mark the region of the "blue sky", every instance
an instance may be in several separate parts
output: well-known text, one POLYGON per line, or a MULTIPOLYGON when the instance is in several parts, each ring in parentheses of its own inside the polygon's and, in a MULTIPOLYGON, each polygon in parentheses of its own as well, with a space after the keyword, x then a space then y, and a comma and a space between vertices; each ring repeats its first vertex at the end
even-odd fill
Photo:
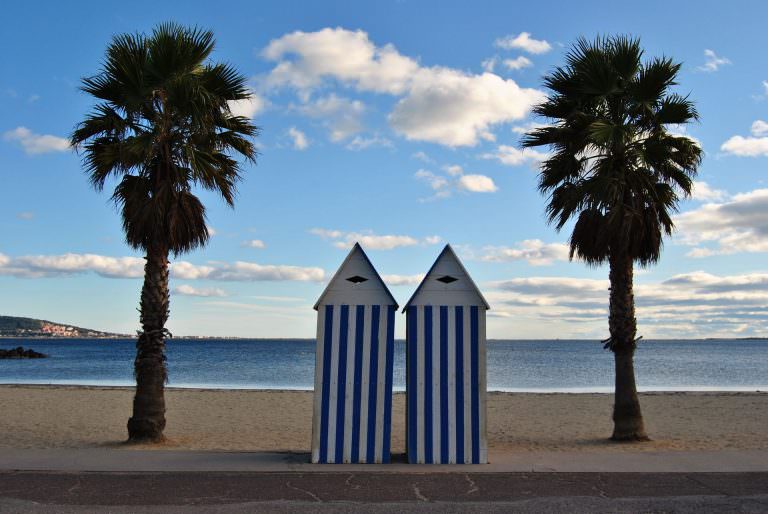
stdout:
POLYGON ((214 59, 230 62, 249 77, 255 100, 234 107, 261 126, 259 164, 247 167, 235 210, 227 209, 216 197, 202 193, 215 234, 207 248, 180 257, 173 263, 171 329, 175 334, 268 337, 312 337, 316 321, 311 306, 353 242, 359 239, 398 300, 404 303, 445 243, 451 242, 490 301, 488 336, 499 338, 604 337, 607 331, 607 270, 567 261, 567 231, 558 234, 544 222, 545 199, 536 192, 536 166, 544 154, 519 150, 520 133, 539 121, 530 116, 530 107, 542 97, 541 76, 563 61, 564 52, 577 37, 619 33, 639 35, 648 56, 668 55, 683 63, 678 90, 696 101, 702 121, 684 130, 706 150, 694 197, 682 203, 677 235, 667 241, 661 263, 636 274, 639 333, 650 338, 768 335, 768 184, 768 59, 760 40, 768 10, 764 2, 741 2, 738 9, 719 2, 645 2, 638 8, 594 2, 525 5, 509 2, 230 2, 220 9, 203 2, 134 2, 106 7, 100 2, 80 2, 76 9, 61 3, 17 3, 3 8, 0 88, 0 314, 37 317, 119 332, 135 331, 142 259, 124 244, 119 220, 106 192, 94 193, 81 170, 80 159, 63 140, 93 103, 77 89, 79 78, 96 73, 112 34, 147 30, 167 19, 214 30, 218 42, 214 59))

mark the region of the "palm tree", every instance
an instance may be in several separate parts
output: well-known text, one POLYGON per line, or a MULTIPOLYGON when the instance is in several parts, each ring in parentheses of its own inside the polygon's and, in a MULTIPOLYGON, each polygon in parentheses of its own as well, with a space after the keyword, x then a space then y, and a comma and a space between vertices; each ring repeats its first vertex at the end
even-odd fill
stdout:
POLYGON ((248 118, 232 115, 229 102, 247 99, 250 95, 245 78, 229 65, 209 62, 215 43, 212 32, 165 22, 148 34, 126 34, 115 36, 108 47, 102 68, 97 75, 83 79, 81 89, 99 100, 93 110, 74 130, 70 142, 84 154, 83 165, 93 187, 100 192, 111 177, 117 182, 112 198, 120 212, 127 244, 146 255, 145 273, 139 308, 141 328, 138 334, 135 368, 136 387, 132 415, 127 424, 130 441, 162 441, 165 424, 164 386, 167 378, 165 340, 170 335, 165 327, 169 312, 169 253, 177 255, 205 245, 209 239, 204 206, 191 190, 196 187, 217 192, 229 206, 233 206, 237 183, 241 176, 241 166, 233 157, 237 154, 254 163, 256 152, 251 139, 258 131, 248 118))
POLYGON ((699 119, 694 104, 687 98, 671 91, 681 65, 665 57, 644 61, 639 39, 617 36, 588 41, 580 38, 566 56, 566 66, 555 68, 543 81, 550 95, 533 111, 553 123, 525 134, 522 144, 526 147, 549 146, 552 152, 542 164, 539 179, 539 191, 549 196, 547 208, 548 219, 559 231, 571 220, 575 220, 570 238, 570 254, 595 266, 608 262, 610 267, 609 338, 602 342, 614 353, 615 367, 614 440, 647 440, 635 380, 633 359, 637 343, 633 279, 634 262, 644 267, 659 261, 663 236, 673 232, 672 213, 676 211, 680 195, 689 196, 702 154, 701 148, 691 138, 671 133, 670 129, 699 119))

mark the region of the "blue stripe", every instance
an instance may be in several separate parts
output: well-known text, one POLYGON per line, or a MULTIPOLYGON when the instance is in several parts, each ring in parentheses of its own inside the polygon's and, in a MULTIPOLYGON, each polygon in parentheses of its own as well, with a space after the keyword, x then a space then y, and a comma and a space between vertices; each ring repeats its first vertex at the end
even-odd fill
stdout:
POLYGON ((322 360, 323 364, 321 392, 321 402, 320 443, 319 462, 323 463, 328 462, 327 449, 328 451, 328 428, 329 406, 330 375, 331 359, 332 336, 333 320, 333 305, 325 305, 324 334, 324 340, 316 342, 323 345, 323 353, 322 360))
POLYGON ((419 343, 417 339, 417 306, 409 306, 407 313, 407 361, 406 365, 407 371, 407 392, 406 396, 407 406, 407 453, 409 463, 417 463, 417 457, 417 368, 417 347, 419 343))
POLYGON ((348 338, 348 327, 349 305, 342 305, 341 310, 339 335, 338 380, 336 420, 336 433, 335 462, 339 463, 343 462, 344 430, 345 418, 345 404, 346 382, 346 375, 347 371, 346 367, 348 338))
POLYGON ((440 308, 440 400, 441 404, 440 409, 441 413, 440 428, 440 434, 441 450, 440 463, 449 463, 449 438, 448 382, 448 307, 442 305, 440 308))
POLYGON ((479 408, 478 345, 479 330, 478 325, 478 306, 472 306, 470 315, 471 327, 471 384, 472 394, 471 399, 472 451, 472 463, 479 463, 479 408))
POLYGON ((425 448, 424 457, 426 463, 433 463, 433 440, 432 436, 433 422, 433 414, 432 403, 433 399, 432 382, 432 343, 433 332, 432 321, 432 306, 424 306, 424 338, 424 399, 424 442, 425 448))
POLYGON ((367 462, 375 462, 375 445, 376 423, 377 395, 378 383, 377 373, 378 367, 378 351, 379 343, 378 339, 380 318, 380 305, 372 305, 371 326, 371 335, 369 377, 368 406, 367 433, 367 462))
POLYGON ((455 350, 456 370, 456 459, 457 463, 464 463, 464 371, 463 354, 464 342, 463 337, 464 331, 463 322, 463 306, 456 306, 455 310, 456 330, 456 346, 455 350))
POLYGON ((353 399, 353 412, 352 435, 351 462, 355 463, 359 461, 360 433, 361 387, 362 389, 362 360, 363 348, 364 326, 364 313, 365 307, 362 305, 356 305, 355 345, 353 399))
POLYGON ((392 404, 393 359, 394 355, 394 332, 395 316, 396 306, 389 306, 388 310, 387 329, 386 368, 385 400, 383 446, 382 462, 386 463, 390 463, 391 416, 392 404))

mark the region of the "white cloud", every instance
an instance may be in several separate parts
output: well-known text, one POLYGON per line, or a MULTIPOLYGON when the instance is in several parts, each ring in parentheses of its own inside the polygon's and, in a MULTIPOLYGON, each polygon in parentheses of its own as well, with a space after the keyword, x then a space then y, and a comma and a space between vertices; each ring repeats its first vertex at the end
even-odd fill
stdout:
POLYGON ((752 137, 744 137, 739 135, 733 136, 726 141, 721 146, 721 151, 732 155, 749 157, 768 156, 768 122, 761 120, 757 120, 752 123, 750 130, 752 137))
POLYGON ((388 139, 380 136, 364 137, 358 135, 353 138, 346 146, 347 149, 358 151, 361 150, 378 147, 385 148, 391 148, 395 145, 388 139))
POLYGON ((534 130, 539 128, 543 128, 549 126, 545 123, 531 122, 521 125, 516 125, 511 127, 512 132, 522 135, 526 134, 534 130))
MULTIPOLYGON (((408 139, 434 142, 452 147, 475 145, 480 139, 493 137, 490 131, 492 125, 523 118, 533 105, 545 97, 541 91, 520 87, 512 80, 507 80, 488 72, 476 75, 450 68, 421 66, 416 60, 400 54, 392 45, 376 46, 363 31, 351 31, 341 28, 327 28, 309 33, 297 31, 271 41, 262 53, 265 58, 276 62, 266 81, 268 87, 293 86, 305 99, 314 90, 332 80, 361 92, 373 92, 401 97, 387 118, 394 130, 408 139)), ((343 139, 343 135, 337 135, 335 140, 343 139)))
POLYGON ((177 261, 171 265, 171 276, 182 279, 204 279, 218 281, 299 281, 321 282, 324 278, 324 270, 316 267, 305 267, 282 265, 263 265, 251 262, 237 261, 233 263, 212 262, 208 265, 196 265, 183 261, 177 261))
POLYGON ((753 157, 768 156, 768 137, 745 137, 737 135, 731 137, 721 145, 721 151, 733 155, 745 157, 753 157))
POLYGON ((173 289, 173 293, 184 296, 207 297, 222 297, 227 296, 226 292, 222 289, 218 288, 196 288, 192 286, 184 284, 176 287, 173 289))
POLYGON ((266 100, 255 92, 251 90, 251 96, 249 99, 228 101, 228 107, 233 115, 245 117, 251 119, 255 116, 260 113, 266 108, 267 104, 266 100))
POLYGON ((526 277, 491 283, 494 288, 504 291, 513 291, 522 294, 529 295, 533 294, 545 296, 555 296, 560 295, 564 296, 585 294, 583 295, 594 296, 590 293, 605 293, 607 298, 607 293, 609 289, 609 281, 605 279, 592 279, 565 277, 526 277))
POLYGON ((416 172, 414 176, 418 179, 427 183, 433 190, 438 191, 448 187, 450 184, 449 180, 445 177, 436 174, 430 171, 423 169, 421 169, 416 172))
POLYGON ((365 106, 361 101, 340 97, 332 93, 332 94, 304 104, 298 107, 298 111, 310 117, 321 120, 324 125, 328 128, 331 141, 340 142, 363 130, 363 126, 361 118, 365 110, 365 106))
POLYGON ((463 168, 458 165, 447 165, 442 168, 447 175, 440 175, 424 169, 418 170, 414 175, 417 180, 427 183, 434 192, 432 196, 420 199, 421 202, 443 199, 451 197, 454 191, 459 191, 471 193, 483 193, 494 192, 498 190, 492 178, 479 174, 464 174, 463 168))
POLYGON ((569 249, 568 245, 561 243, 545 243, 537 238, 532 240, 525 240, 517 244, 516 247, 490 246, 485 247, 480 259, 484 261, 497 262, 504 262, 521 260, 525 260, 530 264, 536 266, 550 265, 555 261, 569 261, 569 249))
POLYGON ((524 56, 520 56, 514 59, 504 59, 503 63, 507 69, 512 70, 519 70, 533 65, 532 61, 524 56))
POLYGON ((705 182, 701 181, 696 181, 693 186, 692 197, 693 199, 703 201, 717 201, 722 200, 728 196, 726 191, 714 189, 705 182))
MULTIPOLYGON (((113 257, 91 254, 79 254, 70 253, 59 255, 22 256, 13 258, 0 254, 0 275, 28 278, 59 277, 69 276, 91 272, 107 278, 141 278, 144 274, 144 259, 137 257, 113 257)), ((207 265, 197 265, 184 261, 177 261, 170 264, 171 277, 192 280, 200 279, 226 281, 310 281, 319 282, 324 279, 324 272, 321 268, 278 265, 262 265, 255 263, 238 261, 233 263, 211 262, 207 265)))
POLYGON ((266 244, 261 240, 257 239, 251 239, 253 240, 248 240, 243 242, 242 245, 243 247, 259 249, 263 249, 266 248, 266 244))
POLYGON ((334 246, 341 249, 347 249, 352 247, 356 242, 361 244, 365 249, 380 250, 391 250, 400 247, 404 247, 420 245, 433 245, 439 243, 442 239, 438 236, 429 236, 419 239, 411 236, 403 235, 376 235, 372 231, 352 232, 345 232, 337 230, 331 230, 319 228, 313 228, 309 232, 324 239, 332 240, 334 246))
POLYGON ((415 152, 412 156, 413 158, 429 164, 436 162, 424 152, 422 151, 417 151, 419 152, 415 152))
POLYGON ((698 145, 703 148, 703 143, 697 138, 688 133, 688 126, 681 124, 670 124, 666 126, 668 132, 672 135, 679 137, 684 137, 692 141, 698 145))
POLYGON ((508 35, 498 39, 495 42, 495 46, 508 50, 515 49, 519 49, 532 54, 542 54, 551 50, 552 46, 545 40, 537 40, 532 38, 529 32, 523 32, 517 35, 508 35))
POLYGON ((411 286, 420 284, 423 279, 425 275, 424 274, 408 275, 398 275, 390 274, 388 275, 383 275, 382 278, 388 286, 411 286))
POLYGON ((481 62, 481 66, 485 72, 493 73, 497 64, 499 59, 497 55, 486 59, 481 62))
POLYGON ((448 165, 443 167, 444 170, 451 176, 458 176, 463 175, 464 171, 462 167, 458 165, 448 165))
POLYGON ((70 147, 69 141, 65 138, 51 135, 44 135, 33 133, 30 129, 20 126, 12 130, 6 131, 3 135, 3 139, 7 141, 18 143, 22 148, 26 154, 33 155, 55 152, 69 151, 70 147))
POLYGON ((705 60, 705 64, 697 68, 701 71, 708 72, 714 72, 719 70, 720 66, 732 64, 728 58, 717 56, 715 52, 709 49, 704 49, 705 60))
POLYGON ((755 120, 751 126, 751 132, 753 136, 763 136, 768 135, 768 122, 761 120, 755 120))
POLYGON ((504 79, 494 74, 470 75, 448 68, 425 68, 414 79, 409 95, 399 101, 389 116, 390 125, 407 139, 434 142, 451 147, 476 145, 480 139, 492 139, 490 131, 493 125, 524 118, 535 104, 543 100, 543 93, 534 89, 521 88, 512 79, 504 79))
POLYGON ((492 153, 487 153, 480 155, 480 158, 487 159, 495 159, 506 165, 512 166, 516 166, 524 164, 534 164, 542 161, 548 158, 548 154, 527 148, 519 149, 509 145, 499 145, 496 152, 492 153))
POLYGON ((92 254, 80 254, 68 253, 59 255, 42 255, 22 256, 13 258, 0 254, 0 275, 5 275, 23 278, 34 278, 66 276, 90 272, 109 278, 138 278, 143 276, 145 259, 136 257, 111 257, 92 254))
POLYGON ((484 175, 474 174, 467 174, 460 177, 458 181, 458 187, 463 190, 471 192, 480 192, 484 193, 497 191, 498 188, 490 177, 484 175))
POLYGON ((751 157, 768 156, 768 137, 755 138, 753 137, 743 137, 738 135, 730 138, 721 146, 721 150, 732 155, 751 157))
POLYGON ((305 150, 309 145, 308 139, 304 133, 294 127, 290 127, 288 130, 288 135, 292 140, 293 148, 297 150, 305 150))
POLYGON ((31 211, 24 211, 16 214, 16 218, 22 220, 28 221, 34 219, 35 217, 35 213, 31 211))
POLYGON ((397 94, 402 94, 406 89, 413 75, 420 68, 416 60, 400 55, 393 45, 377 47, 370 41, 366 32, 360 30, 351 31, 340 28, 327 28, 314 32, 297 31, 272 40, 261 54, 269 60, 278 62, 267 80, 272 85, 290 85, 299 89, 309 89, 320 85, 325 78, 336 79, 363 91, 397 94))
POLYGON ((709 203, 690 211, 681 214, 674 219, 677 229, 676 242, 694 247, 687 255, 691 257, 703 257, 720 254, 768 252, 768 218, 765 214, 768 210, 768 189, 758 189, 750 192, 736 195, 721 203, 709 203))
MULTIPOLYGON (((764 335, 768 329, 768 273, 751 273, 736 275, 717 275, 701 271, 696 271, 675 276, 659 282, 635 282, 635 294, 639 334, 648 338, 703 337, 732 337, 746 326, 749 335, 764 335)), ((609 289, 609 281, 569 277, 527 277, 491 283, 485 295, 495 310, 503 316, 533 325, 544 324, 550 330, 564 331, 570 338, 580 333, 593 338, 604 337, 608 330, 607 324, 609 289)))

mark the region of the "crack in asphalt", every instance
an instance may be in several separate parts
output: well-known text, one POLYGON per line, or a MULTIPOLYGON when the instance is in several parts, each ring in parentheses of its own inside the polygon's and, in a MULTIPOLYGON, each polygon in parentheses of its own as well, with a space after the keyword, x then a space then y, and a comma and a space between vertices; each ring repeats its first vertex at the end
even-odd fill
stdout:
POLYGON ((351 472, 345 482, 345 486, 352 489, 356 490, 360 489, 360 486, 351 484, 351 482, 355 477, 356 475, 352 473, 351 472))
POLYGON ((468 495, 479 491, 479 488, 475 482, 472 478, 470 478, 469 474, 465 474, 464 477, 468 483, 469 485, 469 490, 463 494, 468 495))
POLYGON ((604 489, 605 484, 601 474, 597 476, 596 484, 590 487, 592 490, 598 493, 598 496, 605 499, 609 499, 608 495, 604 489))
POLYGON ((64 493, 67 495, 71 495, 76 491, 81 488, 82 484, 82 479, 81 475, 76 477, 76 482, 74 485, 67 489, 68 490, 64 493))
POLYGON ((429 499, 421 493, 418 487, 414 484, 412 486, 415 496, 419 501, 428 502, 429 502, 429 499))
POLYGON ((686 479, 695 483, 701 486, 710 491, 712 491, 720 495, 731 497, 733 495, 717 488, 709 484, 703 482, 695 478, 691 475, 685 475, 686 479))
POLYGON ((322 499, 310 491, 304 489, 299 487, 294 486, 289 482, 291 481, 286 481, 285 485, 289 488, 298 491, 307 495, 312 498, 315 502, 319 502, 322 503, 323 501, 322 499))

